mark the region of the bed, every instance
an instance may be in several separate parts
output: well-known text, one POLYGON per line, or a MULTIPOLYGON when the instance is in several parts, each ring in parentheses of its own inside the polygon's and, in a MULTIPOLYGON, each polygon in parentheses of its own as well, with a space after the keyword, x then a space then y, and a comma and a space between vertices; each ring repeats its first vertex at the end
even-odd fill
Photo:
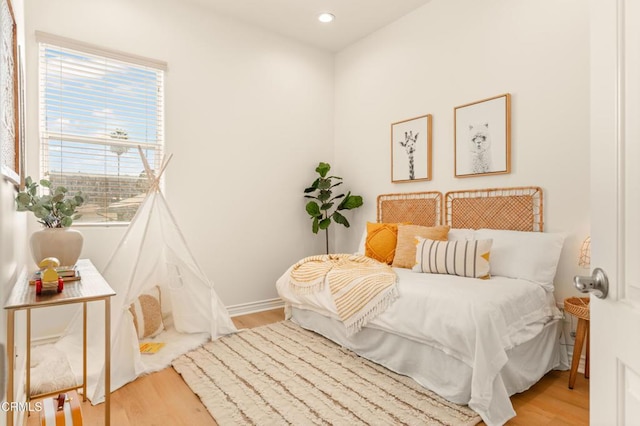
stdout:
POLYGON ((560 366, 560 346, 561 316, 553 296, 553 280, 564 238, 563 234, 543 233, 543 193, 538 187, 462 191, 401 194, 385 194, 378 197, 377 223, 417 224, 423 227, 447 227, 446 241, 435 242, 419 237, 413 268, 393 267, 397 280, 397 298, 356 332, 350 332, 340 319, 329 286, 310 292, 294 291, 290 283, 292 267, 277 281, 277 289, 285 304, 285 312, 288 319, 396 372, 410 376, 423 386, 458 404, 467 404, 479 414, 487 425, 500 425, 516 415, 508 396, 528 389, 549 371, 560 366), (420 254, 428 244, 437 244, 441 254, 461 245, 480 247, 484 244, 491 249, 484 257, 490 272, 484 279, 474 277, 484 269, 480 256, 476 256, 477 271, 454 274, 428 265, 438 256, 420 254))

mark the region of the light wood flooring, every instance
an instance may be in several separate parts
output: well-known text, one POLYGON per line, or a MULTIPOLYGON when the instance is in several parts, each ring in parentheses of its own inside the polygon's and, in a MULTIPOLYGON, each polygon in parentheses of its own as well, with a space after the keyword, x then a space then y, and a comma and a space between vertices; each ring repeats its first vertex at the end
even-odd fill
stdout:
MULTIPOLYGON (((166 426, 195 425, 204 426, 216 424, 197 396, 188 387, 171 367, 159 372, 144 376, 114 392, 111 397, 111 424, 119 426, 166 426)), ((551 371, 527 392, 515 395, 511 399, 517 414, 507 425, 588 425, 589 395, 589 382, 579 373, 573 390, 568 389, 568 372, 551 371)), ((250 328, 283 320, 284 316, 282 308, 274 310, 232 318, 238 328, 250 328)), ((82 406, 85 424, 91 426, 104 424, 104 404, 93 406, 87 401, 82 406)), ((39 426, 38 413, 30 415, 27 426, 39 426)))

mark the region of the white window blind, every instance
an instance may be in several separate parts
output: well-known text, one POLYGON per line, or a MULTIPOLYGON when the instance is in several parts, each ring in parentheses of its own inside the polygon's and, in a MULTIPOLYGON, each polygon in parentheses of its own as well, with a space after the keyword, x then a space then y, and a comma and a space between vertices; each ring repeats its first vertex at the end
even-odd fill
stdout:
POLYGON ((100 49, 80 43, 71 44, 65 39, 50 41, 51 37, 39 37, 40 89, 40 128, 42 159, 42 177, 51 181, 53 187, 65 186, 71 194, 81 190, 87 201, 80 209, 82 217, 73 223, 129 222, 133 217, 148 190, 148 182, 138 150, 140 145, 152 168, 157 170, 161 161, 164 142, 164 71, 161 67, 151 66, 133 55, 129 62, 126 55, 107 51, 101 54, 100 49))

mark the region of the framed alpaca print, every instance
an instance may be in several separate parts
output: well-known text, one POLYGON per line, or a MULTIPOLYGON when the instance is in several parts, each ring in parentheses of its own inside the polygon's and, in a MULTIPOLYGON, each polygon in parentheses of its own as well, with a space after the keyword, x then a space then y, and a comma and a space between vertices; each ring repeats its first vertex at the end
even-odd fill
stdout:
POLYGON ((395 183, 431 180, 432 148, 432 115, 425 115, 405 120, 391 124, 391 180, 395 183))
POLYGON ((454 161, 455 177, 469 177, 510 173, 511 164, 510 159, 511 150, 510 123, 510 95, 509 93, 460 106, 454 108, 454 161))

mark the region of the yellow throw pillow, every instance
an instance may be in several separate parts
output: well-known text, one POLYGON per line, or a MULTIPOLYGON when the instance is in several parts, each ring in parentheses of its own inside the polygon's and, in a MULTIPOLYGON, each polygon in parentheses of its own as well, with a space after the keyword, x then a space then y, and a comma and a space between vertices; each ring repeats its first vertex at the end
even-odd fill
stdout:
POLYGON ((395 255, 392 266, 402 268, 412 268, 416 263, 416 246, 417 242, 416 237, 419 237, 432 240, 446 241, 450 227, 445 225, 432 227, 428 227, 417 225, 407 225, 401 224, 398 226, 397 239, 397 243, 395 255))
POLYGON ((466 277, 486 279, 490 278, 490 267, 489 260, 493 239, 462 241, 436 241, 417 237, 418 243, 416 249, 416 264, 412 270, 418 272, 456 275, 466 277))
POLYGON ((129 309, 133 317, 134 325, 139 339, 156 336, 164 330, 164 326, 162 316, 160 294, 160 290, 157 285, 149 291, 141 294, 134 304, 131 304, 129 309))
POLYGON ((396 248, 398 224, 396 223, 375 223, 367 222, 367 236, 365 246, 365 256, 369 257, 384 263, 391 264, 394 258, 396 248))

